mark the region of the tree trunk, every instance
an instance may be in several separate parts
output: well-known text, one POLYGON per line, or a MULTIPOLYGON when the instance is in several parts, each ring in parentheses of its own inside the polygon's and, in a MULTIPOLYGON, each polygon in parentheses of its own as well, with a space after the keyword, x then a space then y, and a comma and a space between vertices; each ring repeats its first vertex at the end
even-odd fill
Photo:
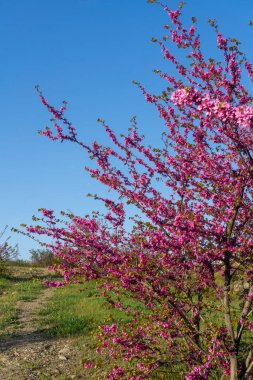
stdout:
POLYGON ((232 356, 231 354, 230 359, 230 380, 237 380, 238 378, 238 372, 237 363, 237 359, 236 355, 232 356))

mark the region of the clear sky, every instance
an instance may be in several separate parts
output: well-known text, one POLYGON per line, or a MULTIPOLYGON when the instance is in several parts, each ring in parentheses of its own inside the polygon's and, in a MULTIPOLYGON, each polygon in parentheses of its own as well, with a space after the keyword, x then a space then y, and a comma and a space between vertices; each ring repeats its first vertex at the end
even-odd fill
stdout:
MULTIPOLYGON (((34 89, 35 84, 39 84, 47 99, 56 106, 64 99, 68 101, 68 115, 84 140, 88 141, 99 140, 103 142, 105 138, 96 121, 98 117, 104 118, 115 131, 122 133, 129 127, 129 119, 136 114, 141 128, 148 141, 158 145, 162 125, 153 108, 146 104, 141 94, 131 83, 133 79, 141 82, 154 92, 158 87, 157 77, 151 72, 155 68, 166 68, 158 47, 150 42, 151 38, 163 35, 162 25, 167 22, 167 17, 159 7, 147 4, 145 0, 0 0, 0 33, 1 39, 0 80, 1 137, 0 141, 1 169, 0 204, 0 231, 7 225, 17 227, 22 223, 30 223, 32 215, 37 213, 38 208, 43 207, 57 210, 69 210, 81 216, 99 207, 84 195, 90 192, 94 193, 104 191, 94 180, 90 179, 83 167, 89 163, 84 153, 76 145, 54 143, 38 135, 37 131, 49 123, 49 116, 41 104, 34 89)), ((208 18, 216 18, 224 34, 238 38, 242 43, 242 47, 252 61, 253 27, 247 26, 253 17, 253 0, 188 0, 184 10, 184 18, 188 23, 192 16, 196 16, 206 50, 210 56, 215 53, 215 39, 212 31, 206 22, 208 18)), ((11 244, 19 244, 21 258, 29 258, 29 249, 39 247, 31 240, 20 235, 11 234, 11 244)), ((168 0, 167 4, 174 8, 180 1, 168 0)))

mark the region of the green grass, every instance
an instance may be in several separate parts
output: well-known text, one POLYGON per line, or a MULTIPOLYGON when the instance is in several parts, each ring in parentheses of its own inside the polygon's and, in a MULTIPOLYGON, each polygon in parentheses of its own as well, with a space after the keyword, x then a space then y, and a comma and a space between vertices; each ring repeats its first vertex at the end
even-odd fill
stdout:
POLYGON ((5 329, 11 326, 15 329, 15 324, 17 321, 18 310, 17 306, 17 302, 22 300, 29 301, 37 297, 37 294, 42 290, 42 286, 39 282, 32 283, 28 281, 21 283, 14 283, 10 280, 0 278, 0 287, 1 297, 0 320, 0 336, 1 338, 6 335, 5 329))
POLYGON ((22 271, 17 274, 14 269, 14 271, 0 277, 0 295, 1 299, 0 318, 0 338, 3 338, 14 329, 17 322, 18 310, 18 301, 31 301, 37 297, 44 287, 41 283, 41 279, 37 276, 33 276, 33 272, 27 271, 27 273, 23 273, 22 271))
POLYGON ((11 280, 6 279, 4 278, 0 278, 0 295, 1 299, 0 318, 0 336, 2 335, 1 333, 3 329, 4 329, 8 326, 13 324, 16 321, 17 317, 17 308, 16 310, 17 295, 13 290, 12 284, 11 280))
MULTIPOLYGON (((116 322, 122 326, 131 319, 123 312, 111 307, 96 288, 96 283, 92 281, 84 284, 69 285, 55 290, 47 305, 38 312, 38 330, 50 337, 59 338, 63 338, 67 337, 73 339, 79 352, 82 352, 83 362, 87 361, 91 361, 95 363, 95 368, 85 370, 86 375, 85 379, 95 380, 107 378, 105 374, 113 364, 107 354, 97 355, 95 351, 97 344, 96 335, 100 325, 116 322)), ((15 273, 15 268, 11 268, 13 275, 0 276, 0 298, 1 302, 0 313, 0 339, 6 335, 6 331, 12 332, 17 322, 17 301, 23 301, 28 302, 37 297, 44 287, 40 284, 43 276, 39 270, 26 268, 21 268, 15 273), (8 326, 9 330, 5 330, 8 326)), ((164 373, 160 367, 159 371, 153 374, 152 380, 179 380, 185 377, 181 374, 185 369, 181 362, 169 368, 164 368, 164 373), (170 370, 171 374, 167 374, 170 370)), ((140 315, 146 312, 142 304, 127 297, 127 294, 124 298, 124 303, 132 306, 137 312, 140 311, 140 315)), ((220 312, 208 309, 206 313, 206 317, 209 322, 216 323, 221 322, 220 312)), ((209 379, 216 380, 221 378, 221 374, 217 373, 212 375, 209 379)), ((48 280, 53 276, 46 275, 48 280)), ((208 295, 212 298, 212 293, 208 295)))
MULTIPOLYGON (((103 379, 107 378, 106 373, 108 373, 115 364, 106 354, 96 354, 97 342, 97 335, 99 326, 116 322, 120 324, 121 326, 130 321, 130 317, 123 312, 112 307, 104 298, 100 296, 100 292, 96 288, 96 283, 93 281, 83 284, 69 285, 56 289, 47 306, 43 309, 39 311, 39 317, 40 331, 50 337, 63 338, 65 337, 74 339, 75 345, 82 354, 82 362, 91 361, 95 363, 95 367, 90 369, 85 369, 85 379, 94 380, 103 379)), ((125 302, 132 305, 136 309, 144 309, 140 303, 125 298, 125 302)))
MULTIPOLYGON (((106 373, 115 365, 106 354, 101 354, 97 355, 95 351, 97 346, 96 335, 98 331, 98 327, 103 324, 116 322, 120 324, 121 326, 128 322, 130 317, 123 312, 111 307, 100 295, 98 290, 96 290, 96 283, 92 281, 86 284, 70 285, 57 289, 54 293, 47 306, 39 312, 40 318, 40 328, 47 336, 60 338, 67 337, 75 337, 75 341, 80 350, 83 354, 83 362, 88 361, 95 363, 95 368, 85 370, 86 375, 85 379, 97 380, 106 378, 106 373)), ((170 369, 172 373, 168 375, 168 369, 158 371, 152 376, 152 380, 180 380, 184 378, 182 374, 182 365, 178 365, 170 369)), ((132 306, 137 310, 144 311, 144 308, 142 304, 125 297, 125 303, 132 306)))
POLYGON ((95 282, 91 282, 84 285, 83 284, 71 285, 58 289, 54 294, 46 308, 41 310, 40 313, 41 318, 40 323, 42 330, 45 325, 49 327, 44 330, 47 335, 60 337, 67 336, 72 336, 80 334, 89 334, 96 330, 97 331, 98 325, 105 324, 103 323, 119 322, 123 323, 130 320, 124 313, 114 309, 101 297, 95 287, 95 282))

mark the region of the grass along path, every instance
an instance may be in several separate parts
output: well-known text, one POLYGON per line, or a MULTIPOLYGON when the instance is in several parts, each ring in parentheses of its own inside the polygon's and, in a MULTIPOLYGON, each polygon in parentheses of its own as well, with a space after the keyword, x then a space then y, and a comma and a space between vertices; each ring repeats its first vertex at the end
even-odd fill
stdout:
POLYGON ((0 278, 0 300, 1 304, 0 311, 0 380, 42 380, 57 379, 61 380, 74 379, 85 379, 82 367, 81 352, 71 337, 53 339, 47 334, 38 329, 40 316, 39 311, 47 306, 50 299, 56 290, 44 287, 40 284, 42 278, 48 277, 48 272, 42 269, 18 268, 10 276, 0 278))
POLYGON ((37 330, 37 312, 45 305, 52 295, 53 289, 49 288, 45 288, 38 293, 37 296, 38 297, 31 300, 26 300, 18 301, 16 305, 16 310, 17 314, 13 326, 10 326, 4 330, 7 334, 4 340, 0 341, 0 350, 5 351, 13 346, 18 346, 23 345, 27 343, 36 341, 40 337, 41 340, 42 338, 37 330), (11 329, 13 332, 11 335, 11 329))
MULTIPOLYGON (((43 279, 50 279, 50 272, 42 269, 22 268, 16 268, 9 277, 0 277, 0 380, 69 380, 73 379, 94 380, 107 380, 107 374, 115 364, 106 354, 97 355, 95 351, 97 345, 96 336, 100 325, 116 322, 122 325, 129 321, 129 316, 122 312, 111 307, 101 296, 93 281, 83 284, 69 285, 63 288, 51 289, 45 288, 40 284, 43 279), (91 360, 94 364, 94 368, 84 368, 84 363, 91 360)), ((169 376, 165 374, 153 375, 152 380, 181 380, 182 376, 174 373, 169 376)), ((143 306, 139 303, 126 298, 127 304, 131 304, 136 310, 143 311, 143 306)))
POLYGON ((125 314, 112 308, 108 304, 99 294, 94 283, 72 285, 56 289, 49 289, 42 286, 41 282, 44 278, 49 279, 50 275, 48 271, 42 269, 16 268, 9 276, 0 278, 0 380, 66 380, 75 379, 94 380, 107 379, 106 373, 112 365, 110 358, 95 353, 96 345, 96 336, 99 325, 110 322, 125 322, 129 319, 125 314), (84 369, 83 363, 90 360, 96 363, 95 368, 84 369))

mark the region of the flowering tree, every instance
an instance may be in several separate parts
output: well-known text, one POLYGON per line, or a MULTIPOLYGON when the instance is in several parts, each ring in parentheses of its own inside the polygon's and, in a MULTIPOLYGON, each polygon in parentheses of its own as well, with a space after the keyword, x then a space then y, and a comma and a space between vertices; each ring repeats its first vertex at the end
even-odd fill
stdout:
POLYGON ((65 279, 62 283, 50 283, 57 286, 74 281, 96 279, 113 306, 129 312, 131 322, 120 327, 115 324, 101 326, 99 350, 107 349, 116 362, 119 357, 125 365, 113 367, 108 379, 139 379, 150 378, 161 371, 181 374, 188 380, 214 378, 253 379, 253 321, 252 317, 253 291, 253 205, 253 98, 243 84, 242 76, 243 70, 253 80, 252 66, 240 51, 237 40, 224 37, 213 20, 209 20, 217 36, 217 47, 222 57, 222 63, 203 55, 194 17, 189 28, 184 27, 181 21, 181 6, 174 11, 159 3, 169 15, 169 25, 165 25, 167 35, 161 41, 154 39, 160 47, 165 59, 177 69, 178 76, 154 70, 167 84, 161 95, 150 94, 141 84, 137 84, 147 100, 156 108, 166 127, 163 137, 164 145, 160 148, 147 148, 134 120, 128 134, 119 139, 105 122, 100 120, 113 144, 109 148, 94 141, 90 147, 78 138, 75 128, 64 116, 66 102, 59 110, 50 105, 40 91, 41 100, 53 117, 54 132, 50 127, 40 133, 53 140, 69 140, 79 145, 98 165, 96 169, 86 168, 92 176, 118 194, 118 201, 94 195, 95 199, 102 201, 109 211, 103 215, 97 214, 86 218, 62 213, 67 217, 62 221, 56 218, 51 210, 41 209, 40 225, 26 227, 30 236, 36 234, 51 236, 56 243, 47 245, 61 260, 59 266, 65 279), (188 60, 183 64, 169 50, 167 39, 177 47, 188 52, 188 60), (127 208, 128 204, 136 206, 138 213, 133 219, 133 227, 130 232, 126 227, 127 208), (137 309, 126 301, 131 298, 140 301, 144 307, 137 309))

